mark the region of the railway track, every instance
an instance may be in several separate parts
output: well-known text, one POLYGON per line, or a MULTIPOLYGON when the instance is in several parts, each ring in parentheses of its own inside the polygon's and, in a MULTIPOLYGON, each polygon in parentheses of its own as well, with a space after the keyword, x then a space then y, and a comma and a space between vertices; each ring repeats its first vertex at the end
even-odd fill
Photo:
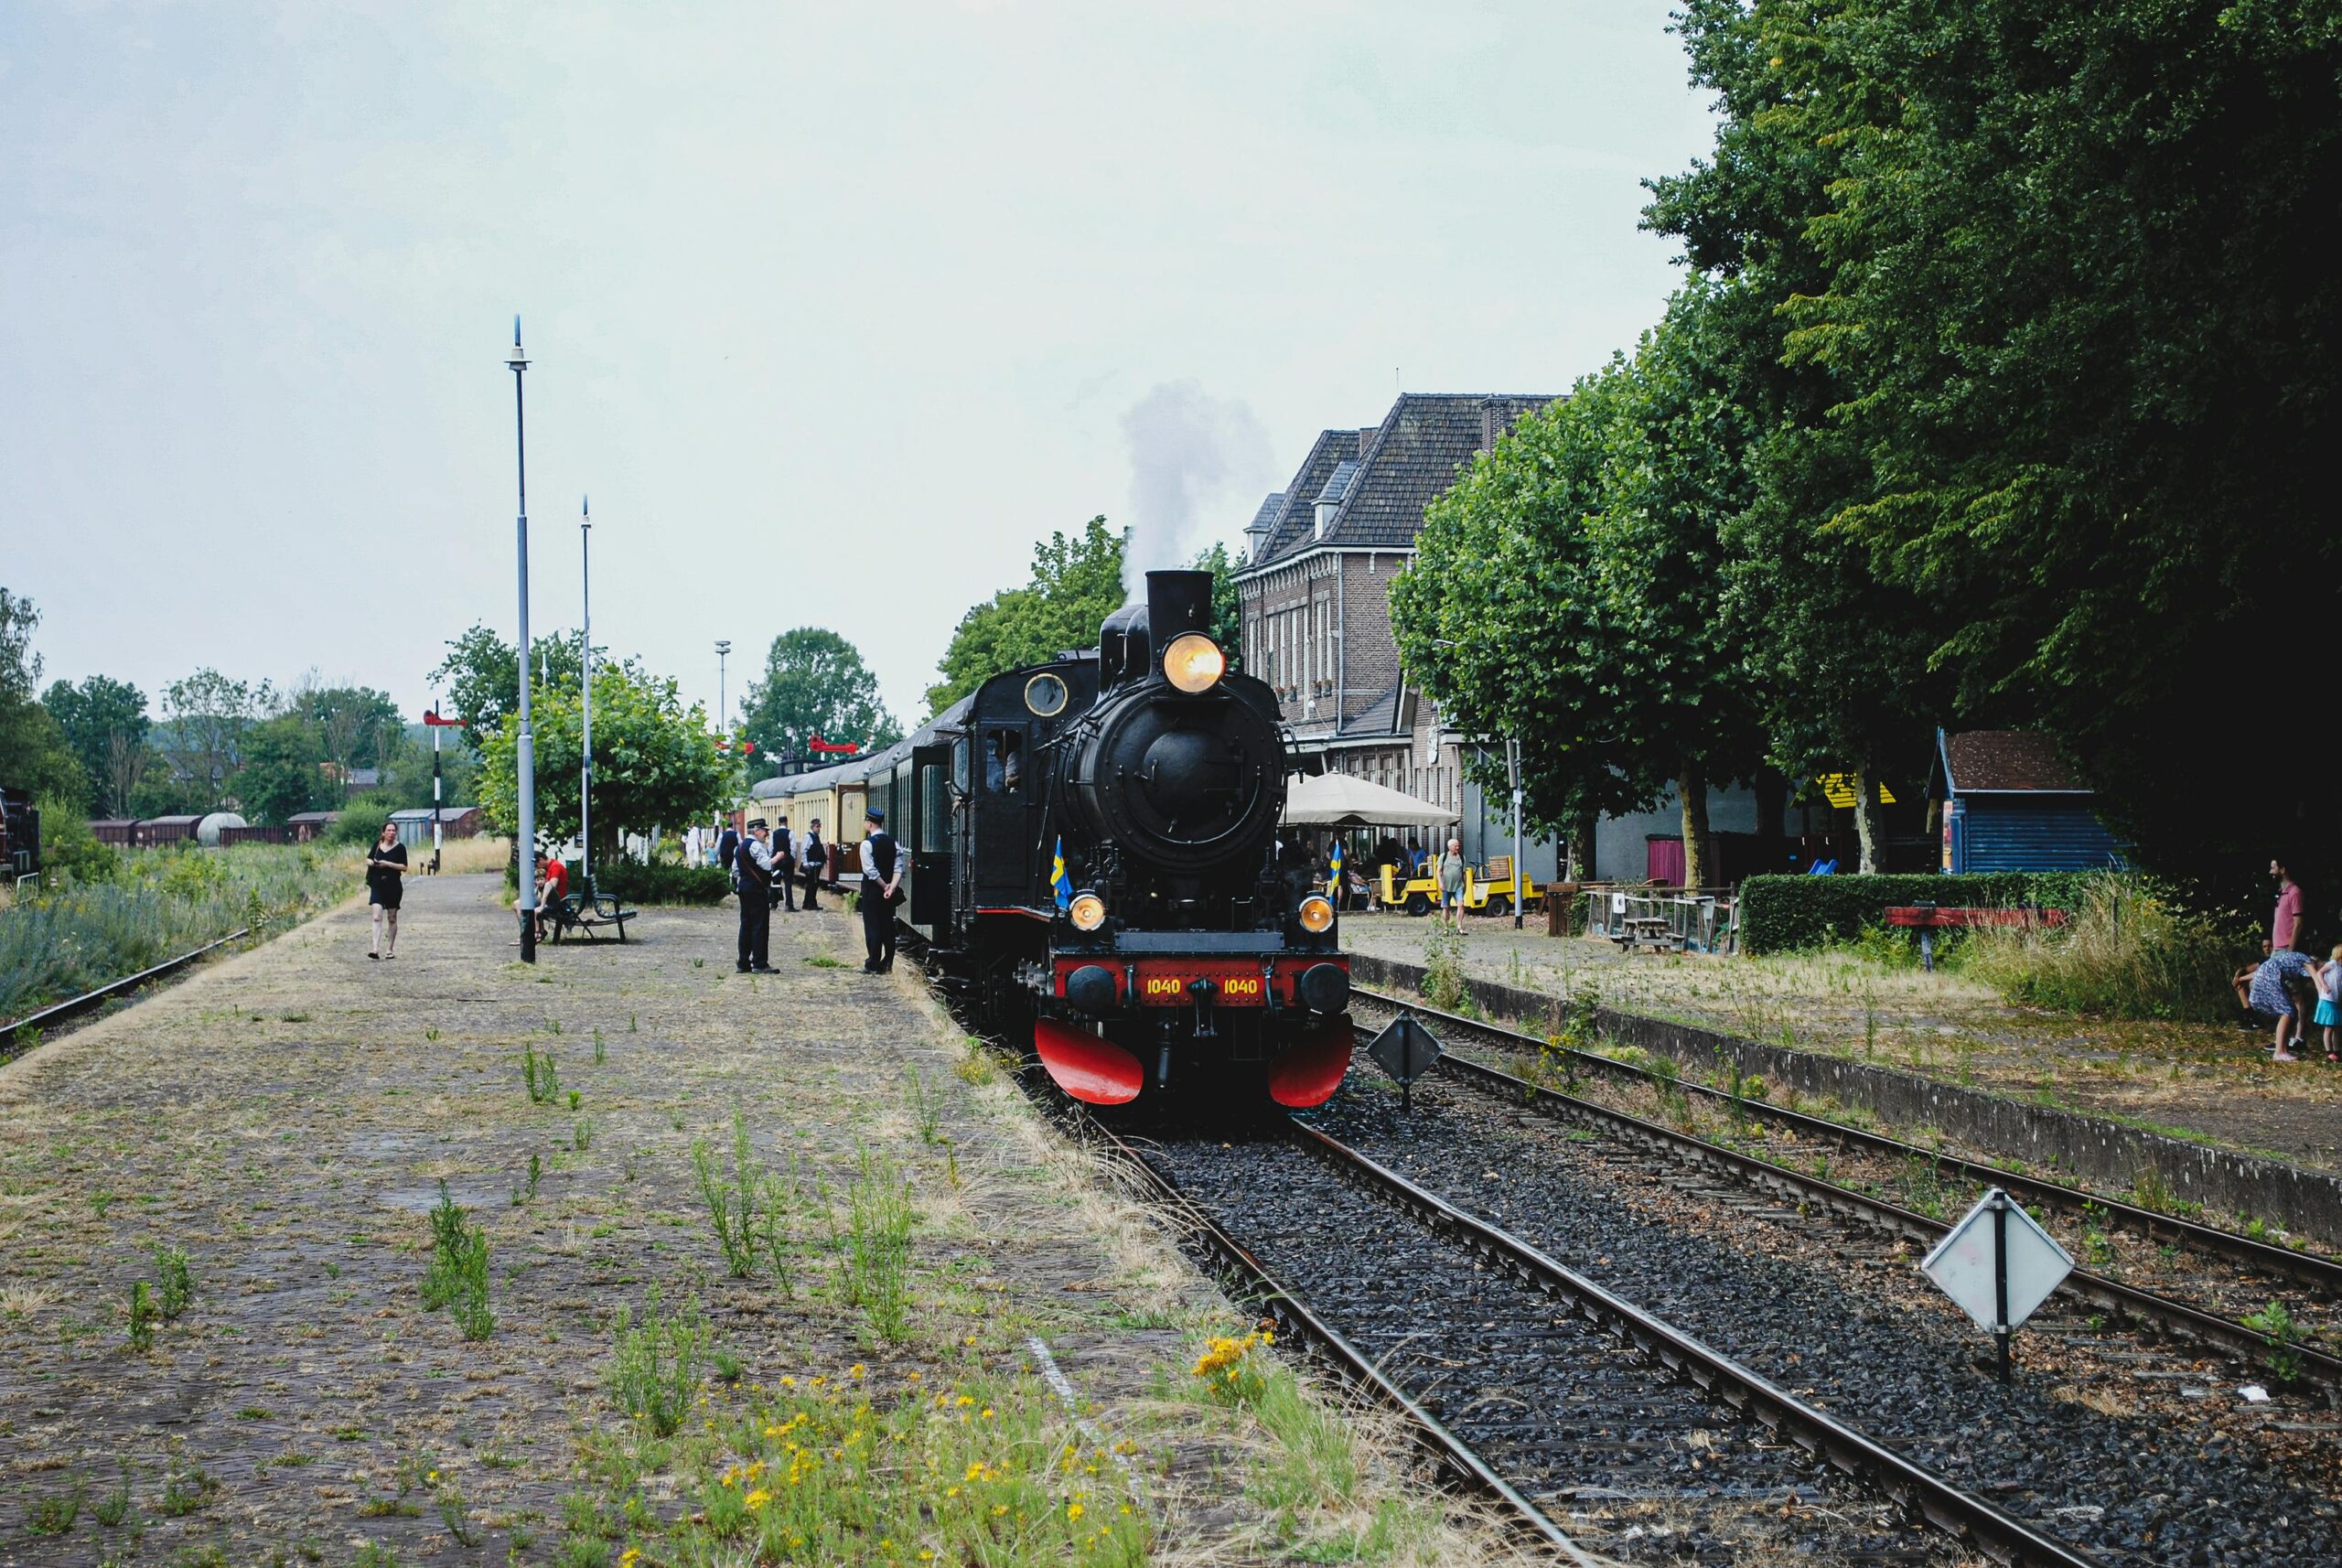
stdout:
POLYGON ((0 1026, 0 1060, 16 1054, 21 1042, 55 1025, 71 1019, 188 966, 203 956, 251 935, 251 928, 243 928, 178 956, 0 1026))
MULTIPOLYGON (((2147 1239, 2213 1257, 2246 1273, 2258 1295, 2273 1281, 2299 1291, 2291 1316, 2342 1305, 2342 1263, 2245 1236, 1949 1156, 1905 1142, 1657 1073, 1593 1053, 1553 1047, 1543 1039, 1356 987, 1353 994, 1392 1015, 1402 1008, 1439 1022, 1446 1031, 1475 1033, 1504 1048, 1563 1057, 1572 1069, 1700 1099, 1750 1124, 1789 1133, 1800 1146, 1831 1145, 1907 1166, 1916 1163, 1981 1188, 1997 1184, 2021 1201, 2067 1217, 2133 1229, 2147 1239)), ((1473 1058, 1451 1054, 1439 1061, 1438 1072, 1489 1096, 1613 1136, 1644 1151, 1894 1236, 1930 1246, 1949 1230, 1950 1222, 1769 1158, 1520 1078, 1473 1058)), ((2071 1300, 2164 1334, 2238 1357, 2276 1374, 2307 1379, 2326 1390, 2330 1402, 2342 1405, 2342 1356, 2297 1340, 2280 1340, 2227 1313, 2079 1267, 2060 1290, 2071 1300)), ((2210 1281, 2215 1294, 2236 1295, 2239 1280, 2210 1281)))
POLYGON ((1197 1221, 1217 1259, 1236 1261, 1244 1286, 1314 1341, 1336 1340, 1346 1370, 1365 1375, 1512 1487, 1531 1518, 1567 1510, 1570 1548, 1628 1561, 1730 1560, 1745 1549, 1852 1563, 1940 1563, 1969 1549, 2026 1568, 2076 1568, 2100 1561, 1932 1472, 1758 1372, 1322 1130, 1298 1126, 1287 1136, 1234 1145, 1199 1139, 1120 1149, 1197 1221))

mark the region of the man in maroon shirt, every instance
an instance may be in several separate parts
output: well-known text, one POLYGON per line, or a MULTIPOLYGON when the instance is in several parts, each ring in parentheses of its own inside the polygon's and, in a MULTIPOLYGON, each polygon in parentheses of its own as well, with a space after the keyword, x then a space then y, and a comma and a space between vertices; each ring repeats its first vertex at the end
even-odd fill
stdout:
POLYGON ((2269 871, 2279 882, 2279 896, 2272 917, 2270 939, 2264 946, 2264 952, 2273 953, 2293 950, 2297 944, 2303 904, 2302 892, 2281 860, 2272 859, 2269 871))

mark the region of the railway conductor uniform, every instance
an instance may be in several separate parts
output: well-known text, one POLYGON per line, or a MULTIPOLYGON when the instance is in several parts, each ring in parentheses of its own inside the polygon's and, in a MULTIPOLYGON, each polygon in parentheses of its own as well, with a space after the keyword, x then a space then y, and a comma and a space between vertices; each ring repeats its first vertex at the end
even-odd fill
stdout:
POLYGON ((739 914, 739 929, 736 969, 740 972, 769 972, 768 949, 774 864, 763 819, 754 819, 747 824, 748 835, 739 843, 734 864, 739 914))
POLYGON ((897 843, 884 829, 884 811, 875 807, 866 813, 867 834, 860 846, 861 887, 859 903, 867 954, 865 969, 868 973, 890 972, 895 949, 894 908, 900 897, 900 880, 907 868, 897 843))

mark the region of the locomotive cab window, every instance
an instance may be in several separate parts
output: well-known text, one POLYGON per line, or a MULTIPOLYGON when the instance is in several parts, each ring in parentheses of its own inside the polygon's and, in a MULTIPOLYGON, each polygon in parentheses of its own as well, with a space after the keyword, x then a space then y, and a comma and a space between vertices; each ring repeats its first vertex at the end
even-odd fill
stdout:
POLYGON ((986 787, 995 792, 1013 792, 1021 786, 1023 765, 1023 736, 1020 730, 1001 729, 991 732, 985 740, 986 787))

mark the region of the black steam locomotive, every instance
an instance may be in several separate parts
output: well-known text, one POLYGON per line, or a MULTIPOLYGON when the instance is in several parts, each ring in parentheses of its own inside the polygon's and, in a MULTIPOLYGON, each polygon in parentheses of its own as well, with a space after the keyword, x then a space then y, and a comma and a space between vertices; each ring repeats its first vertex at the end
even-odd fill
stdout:
POLYGON ((1339 950, 1334 910, 1304 860, 1276 839, 1291 758, 1273 695, 1262 681, 1232 671, 1209 634, 1212 579, 1208 572, 1150 572, 1145 600, 1107 618, 1097 649, 991 679, 933 731, 950 747, 952 813, 948 911, 929 908, 933 961, 1002 1025, 1030 1023, 1039 1059, 1067 1093, 1094 1103, 1126 1103, 1148 1087, 1195 1099, 1268 1097, 1295 1109, 1322 1103, 1339 1085, 1352 1054, 1348 961, 1339 950))
POLYGON ((1151 572, 1145 599, 1107 618, 1097 648, 995 677, 886 752, 757 783, 749 804, 800 829, 817 815, 843 839, 876 806, 909 862, 908 902, 897 909, 934 971, 996 1030, 1032 1038, 1045 1068, 1069 1094, 1099 1104, 1126 1103, 1149 1089, 1187 1101, 1318 1105, 1338 1089, 1352 1055, 1348 973, 1330 903, 1276 835, 1291 760, 1273 693, 1260 680, 1230 671, 1210 634, 1210 574, 1151 572))

